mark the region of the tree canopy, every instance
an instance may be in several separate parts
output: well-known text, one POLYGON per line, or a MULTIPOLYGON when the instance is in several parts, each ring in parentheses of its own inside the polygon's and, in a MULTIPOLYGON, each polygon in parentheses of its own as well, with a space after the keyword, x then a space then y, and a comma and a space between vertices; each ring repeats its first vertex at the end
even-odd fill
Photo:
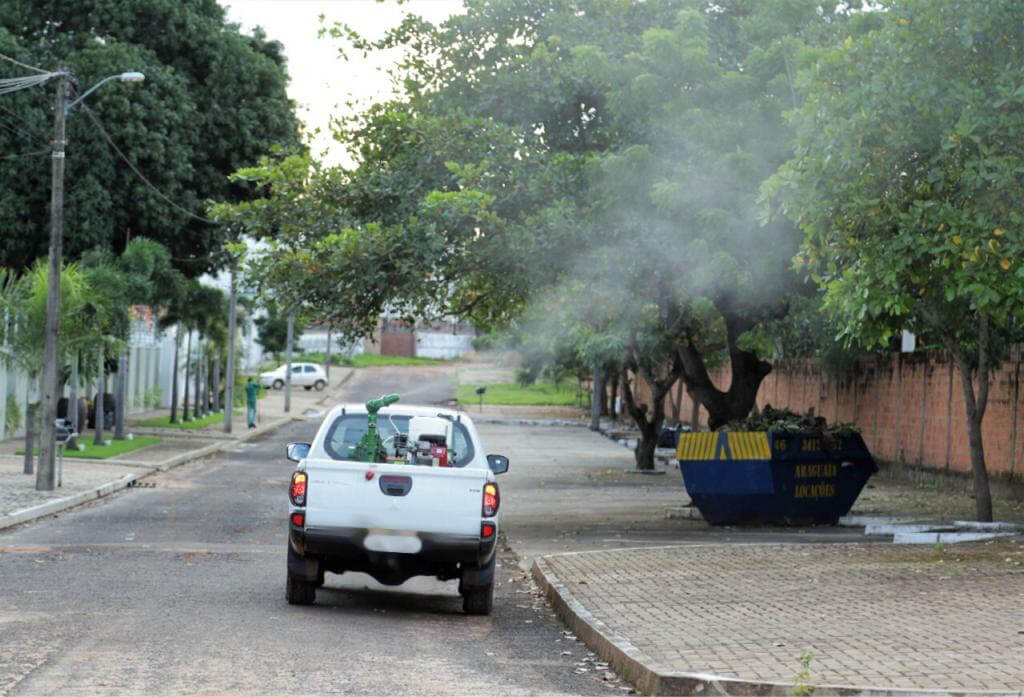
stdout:
POLYGON ((905 328, 934 337, 950 352, 961 376, 968 421, 979 520, 992 519, 980 426, 988 398, 989 370, 1000 360, 1000 349, 1019 334, 1024 304, 1024 230, 1019 204, 1024 190, 1024 52, 1024 6, 1013 0, 898 0, 888 4, 881 29, 836 47, 802 75, 801 86, 808 100, 795 115, 796 147, 794 155, 766 187, 766 192, 805 232, 797 264, 824 290, 824 308, 838 324, 841 338, 870 347, 887 342, 891 335, 905 328))
MULTIPOLYGON (((69 113, 65 205, 65 251, 71 259, 96 246, 120 253, 132 237, 146 236, 167 246, 179 269, 192 277, 219 265, 223 231, 202 219, 205 199, 237 201, 250 195, 246 186, 229 182, 225 176, 276 148, 298 148, 298 124, 285 90, 287 76, 281 46, 258 31, 248 37, 226 21, 223 8, 214 0, 181 3, 174 0, 145 0, 127 3, 111 0, 9 0, 0 5, 0 52, 28 65, 53 70, 63 66, 72 72, 77 95, 106 77, 134 69, 146 75, 143 85, 109 83, 69 113)), ((0 97, 0 178, 5 184, 0 193, 0 265, 21 271, 46 251, 50 188, 47 146, 52 137, 53 89, 35 87, 0 97)), ((26 68, 0 60, 0 78, 31 73, 26 68)))

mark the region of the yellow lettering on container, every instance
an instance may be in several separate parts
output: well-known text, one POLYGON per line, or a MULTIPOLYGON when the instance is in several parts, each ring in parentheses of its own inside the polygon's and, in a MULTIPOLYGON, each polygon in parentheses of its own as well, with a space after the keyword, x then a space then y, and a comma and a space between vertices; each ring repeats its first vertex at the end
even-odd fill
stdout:
POLYGON ((795 487, 794 498, 801 499, 816 498, 824 498, 833 497, 836 493, 836 488, 834 484, 828 483, 818 483, 814 484, 802 484, 795 487))
POLYGON ((823 463, 819 464, 795 464, 794 475, 795 479, 820 478, 833 478, 838 476, 838 465, 835 463, 823 463))

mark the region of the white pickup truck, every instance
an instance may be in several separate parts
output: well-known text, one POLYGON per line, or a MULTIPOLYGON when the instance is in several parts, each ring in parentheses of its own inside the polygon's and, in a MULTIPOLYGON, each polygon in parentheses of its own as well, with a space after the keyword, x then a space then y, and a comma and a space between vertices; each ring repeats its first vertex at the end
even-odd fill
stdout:
POLYGON ((398 585, 415 575, 432 575, 442 580, 458 579, 465 613, 489 614, 492 608, 496 541, 498 533, 500 497, 494 475, 508 470, 508 459, 500 455, 487 455, 471 419, 464 413, 436 407, 389 405, 399 399, 395 394, 362 404, 339 405, 329 412, 311 444, 291 442, 287 449, 287 458, 298 463, 291 480, 286 596, 290 604, 309 604, 315 601, 316 588, 323 585, 325 572, 365 571, 383 584, 398 585))

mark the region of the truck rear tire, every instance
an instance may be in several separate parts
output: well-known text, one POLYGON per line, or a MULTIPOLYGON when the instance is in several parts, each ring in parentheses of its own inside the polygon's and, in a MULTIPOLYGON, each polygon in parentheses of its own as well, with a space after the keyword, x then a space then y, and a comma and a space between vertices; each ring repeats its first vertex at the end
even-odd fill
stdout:
POLYGON ((489 615, 493 607, 493 582, 484 587, 474 587, 465 589, 463 593, 463 609, 466 614, 477 615, 489 615))
POLYGON ((286 587, 286 598, 289 604, 296 605, 309 605, 314 604, 317 584, 314 582, 304 581, 294 577, 290 572, 287 574, 286 587))

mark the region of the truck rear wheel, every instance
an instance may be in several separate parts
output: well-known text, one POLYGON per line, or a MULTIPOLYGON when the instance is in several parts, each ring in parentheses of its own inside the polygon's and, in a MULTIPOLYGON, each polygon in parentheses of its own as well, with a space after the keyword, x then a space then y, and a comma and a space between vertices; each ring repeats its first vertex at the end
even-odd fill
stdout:
POLYGON ((463 608, 465 613, 475 615, 489 615, 493 607, 493 582, 486 586, 466 588, 463 592, 463 608))
POLYGON ((290 572, 287 574, 286 587, 286 598, 289 604, 296 605, 309 605, 314 603, 317 584, 314 582, 304 581, 294 577, 290 572))

